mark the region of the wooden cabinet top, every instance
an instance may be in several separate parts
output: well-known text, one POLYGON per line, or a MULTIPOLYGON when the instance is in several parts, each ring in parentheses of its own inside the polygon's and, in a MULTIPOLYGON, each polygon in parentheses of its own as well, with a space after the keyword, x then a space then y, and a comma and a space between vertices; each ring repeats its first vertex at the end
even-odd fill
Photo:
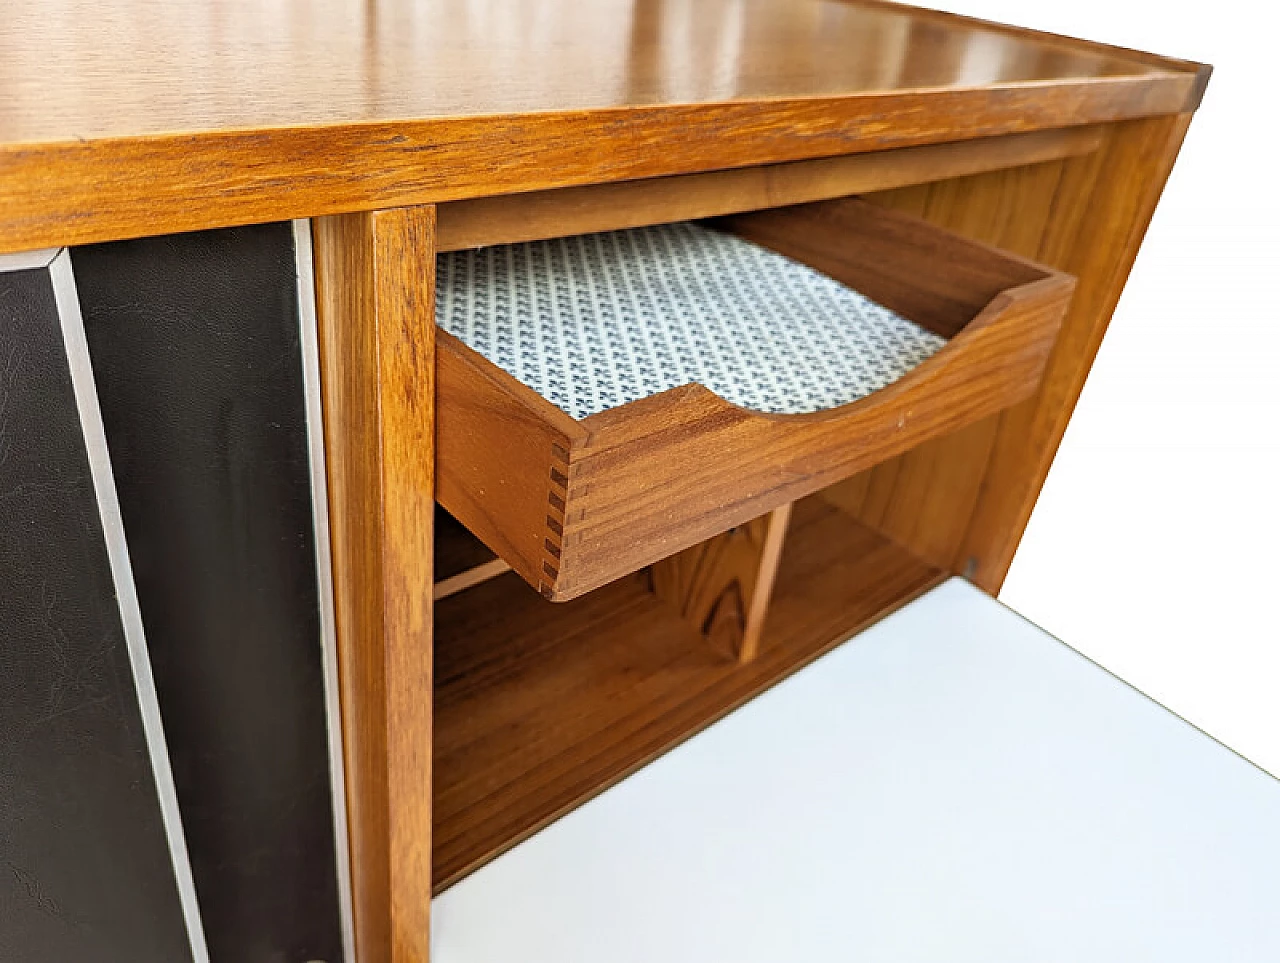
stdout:
POLYGON ((1197 104, 1209 71, 1197 64, 868 0, 304 0, 171 3, 167 0, 31 0, 6 11, 0 39, 0 251, 816 157, 1189 110, 1197 104))

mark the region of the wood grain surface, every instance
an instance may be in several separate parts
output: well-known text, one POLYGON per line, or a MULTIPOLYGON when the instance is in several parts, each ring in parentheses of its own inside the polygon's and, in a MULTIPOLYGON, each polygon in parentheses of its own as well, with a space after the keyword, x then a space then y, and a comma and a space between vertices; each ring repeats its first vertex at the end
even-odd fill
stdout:
POLYGON ((861 519, 933 563, 968 576, 988 591, 997 592, 1003 581, 1187 129, 1191 114, 1123 123, 1108 130, 1102 149, 1091 155, 872 195, 869 200, 925 218, 930 222, 1069 271, 1078 277, 1078 287, 1048 364, 1042 389, 1031 399, 947 437, 933 440, 827 491, 827 495, 861 519))
POLYGON ((427 963, 429 947, 432 724, 432 581, 434 362, 433 354, 434 210, 429 207, 383 211, 320 220, 313 224, 326 438, 357 953, 360 963, 427 963))
POLYGON ((859 630, 938 583, 942 573, 817 499, 796 504, 757 658, 742 664, 709 649, 704 638, 649 590, 648 579, 640 573, 561 606, 546 602, 514 575, 507 575, 441 602, 437 609, 437 662, 434 868, 437 892, 683 740, 859 630))
POLYGON ((976 319, 941 351, 895 383, 825 419, 813 416, 766 416, 736 408, 699 385, 686 386, 633 403, 627 413, 618 408, 587 419, 591 441, 571 467, 566 501, 571 508, 560 545, 561 569, 543 589, 553 599, 570 599, 623 574, 909 449, 931 438, 945 435, 1034 393, 1071 291, 1070 279, 1057 275, 1000 296, 987 316, 976 319))
POLYGON ((558 576, 566 514, 567 476, 570 452, 586 441, 587 431, 566 413, 483 358, 446 331, 437 330, 438 401, 436 444, 438 498, 443 506, 532 585, 551 591, 558 576))
POLYGON ((668 604, 717 651, 746 662, 756 657, 792 508, 789 504, 649 566, 649 581, 656 596, 668 604))
POLYGON ((756 243, 816 269, 941 336, 951 340, 1003 292, 1044 279, 1049 274, 1044 267, 1012 253, 971 240, 966 242, 921 220, 853 199, 773 209, 711 222, 756 243))
POLYGON ((448 202, 438 207, 438 250, 448 251, 710 217, 888 189, 1079 155, 1096 150, 1103 136, 1099 127, 1077 127, 778 164, 448 202))
POLYGON ((999 590, 1045 480, 1193 116, 1189 113, 1117 125, 1105 150, 1093 165, 1075 166, 1060 192, 1058 203, 1076 208, 1074 217, 1055 222, 1042 239, 1039 255, 1080 275, 1081 284, 1053 351, 1042 385, 1032 400, 1001 417, 981 493, 960 548, 962 567, 976 583, 994 593, 999 590))
POLYGON ((440 0, 287 0, 276 4, 171 3, 166 0, 32 0, 7 9, 0 37, 0 252, 812 158, 1193 110, 1206 74, 1198 65, 886 5, 828 0, 707 0, 687 7, 664 0, 600 0, 591 4, 514 0, 499 6, 440 0))
MULTIPOLYGON (((999 419, 989 418, 942 438, 932 440, 824 492, 825 496, 855 513, 856 517, 938 565, 962 571, 965 561, 957 558, 970 515, 978 499, 999 419)), ((1040 252, 1040 239, 1052 218, 1071 231, 1083 212, 1083 205, 1061 196, 1067 163, 1038 164, 869 195, 867 199, 1012 252, 1030 256, 1040 252)), ((1098 154, 1085 158, 1081 165, 1096 169, 1098 154)))

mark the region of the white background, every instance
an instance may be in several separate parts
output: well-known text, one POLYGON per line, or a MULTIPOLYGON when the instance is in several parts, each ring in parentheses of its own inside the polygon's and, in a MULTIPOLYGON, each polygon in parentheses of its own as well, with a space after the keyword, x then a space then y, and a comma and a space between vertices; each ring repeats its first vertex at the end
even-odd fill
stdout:
POLYGON ((1216 68, 1001 595, 1004 602, 1273 774, 1280 775, 1280 338, 1280 159, 1274 148, 1280 119, 1274 100, 1277 59, 1271 4, 1223 0, 1211 4, 1147 0, 922 0, 955 12, 1211 63, 1216 68))

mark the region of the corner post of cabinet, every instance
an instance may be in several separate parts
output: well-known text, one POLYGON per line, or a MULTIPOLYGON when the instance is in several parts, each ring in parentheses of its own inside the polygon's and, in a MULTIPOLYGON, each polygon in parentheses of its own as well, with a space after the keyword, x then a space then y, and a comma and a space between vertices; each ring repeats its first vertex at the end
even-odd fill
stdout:
POLYGON ((435 328, 434 321, 435 207, 418 206, 320 218, 313 222, 318 317, 348 805, 356 955, 358 963, 427 963, 431 883, 432 647, 435 328))

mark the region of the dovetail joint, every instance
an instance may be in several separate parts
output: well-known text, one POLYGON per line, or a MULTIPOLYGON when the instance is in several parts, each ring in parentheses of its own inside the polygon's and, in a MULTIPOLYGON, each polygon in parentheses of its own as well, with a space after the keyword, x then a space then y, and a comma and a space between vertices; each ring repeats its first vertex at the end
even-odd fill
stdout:
POLYGON ((561 558, 568 483, 568 451, 557 445, 551 445, 551 454, 553 462, 549 468, 548 510, 546 517, 547 533, 543 545, 545 556, 542 562, 542 573, 550 581, 542 580, 539 588, 544 597, 553 597, 555 583, 558 578, 561 558), (563 470, 554 463, 563 465, 563 470))

